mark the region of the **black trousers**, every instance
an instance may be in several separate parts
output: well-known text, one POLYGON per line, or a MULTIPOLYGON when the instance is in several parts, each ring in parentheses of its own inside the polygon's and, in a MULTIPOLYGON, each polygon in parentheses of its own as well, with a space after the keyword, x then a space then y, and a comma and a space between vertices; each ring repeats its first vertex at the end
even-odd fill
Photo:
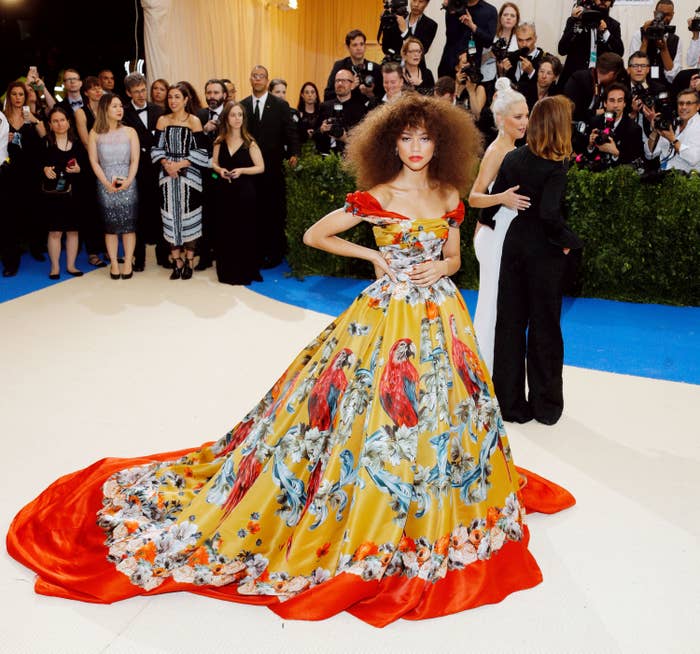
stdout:
MULTIPOLYGON (((158 177, 156 168, 149 163, 145 165, 140 165, 137 173, 136 180, 139 195, 136 240, 134 256, 136 266, 142 267, 145 262, 146 244, 156 244, 156 259, 159 264, 167 264, 170 247, 165 241, 163 237, 162 221, 160 213, 158 177)), ((141 157, 146 155, 142 152, 141 157)))
POLYGON ((286 253, 287 246, 286 239, 286 217, 287 213, 286 198, 286 185, 283 169, 272 166, 269 171, 266 164, 265 173, 254 176, 255 181, 258 211, 254 218, 257 226, 259 262, 260 266, 266 268, 273 267, 281 263, 286 253))
POLYGON ((533 417, 546 424, 554 424, 563 412, 563 340, 560 323, 563 286, 567 265, 567 257, 561 248, 550 243, 540 225, 531 220, 516 218, 511 225, 504 243, 500 270, 495 344, 493 382, 504 419, 522 422, 533 417), (525 392, 526 376, 528 389, 527 400, 525 392))

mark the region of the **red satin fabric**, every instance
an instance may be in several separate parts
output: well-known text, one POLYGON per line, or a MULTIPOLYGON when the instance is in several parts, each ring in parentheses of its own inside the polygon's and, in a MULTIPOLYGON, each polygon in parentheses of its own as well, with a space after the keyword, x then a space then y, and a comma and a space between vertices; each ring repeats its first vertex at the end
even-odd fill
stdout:
MULTIPOLYGON (((526 527, 524 538, 518 542, 509 542, 491 559, 473 563, 462 570, 448 571, 447 576, 434 584, 418 578, 387 577, 379 581, 363 581, 358 575, 343 573, 282 603, 275 597, 239 595, 235 586, 211 587, 176 583, 169 579, 154 591, 146 592, 134 585, 107 560, 104 533, 96 524, 96 514, 102 504, 102 485, 108 477, 119 470, 156 461, 173 460, 193 450, 189 449, 133 459, 103 459, 80 471, 64 476, 55 482, 16 516, 7 535, 7 549, 11 556, 37 573, 36 593, 95 603, 109 603, 139 595, 149 595, 185 590, 219 599, 249 604, 265 605, 285 619, 321 620, 345 610, 371 625, 382 627, 402 617, 413 620, 432 618, 499 601, 511 593, 540 583, 542 576, 537 564, 527 548, 529 533, 526 527)), ((528 511, 551 513, 570 507, 575 503, 573 496, 561 487, 529 471, 517 468, 525 482, 521 491, 524 504, 528 511)))

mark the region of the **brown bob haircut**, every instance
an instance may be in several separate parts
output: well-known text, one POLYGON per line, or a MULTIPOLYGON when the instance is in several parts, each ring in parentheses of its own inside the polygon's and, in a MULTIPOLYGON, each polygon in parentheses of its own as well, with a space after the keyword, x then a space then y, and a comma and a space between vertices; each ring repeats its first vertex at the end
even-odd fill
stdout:
POLYGON ((396 102, 380 106, 369 113, 364 120, 351 130, 346 151, 346 165, 355 176, 359 190, 368 190, 379 184, 389 182, 401 171, 402 163, 396 153, 397 143, 404 129, 424 128, 435 143, 435 153, 428 166, 429 175, 432 180, 456 187, 463 196, 468 191, 476 173, 478 159, 482 151, 482 138, 469 114, 462 109, 435 98, 413 93, 400 98, 396 102))
POLYGON ((527 132, 527 144, 532 153, 541 158, 557 161, 562 161, 570 157, 572 149, 571 141, 572 102, 564 96, 558 95, 543 98, 535 104, 530 115, 527 132))

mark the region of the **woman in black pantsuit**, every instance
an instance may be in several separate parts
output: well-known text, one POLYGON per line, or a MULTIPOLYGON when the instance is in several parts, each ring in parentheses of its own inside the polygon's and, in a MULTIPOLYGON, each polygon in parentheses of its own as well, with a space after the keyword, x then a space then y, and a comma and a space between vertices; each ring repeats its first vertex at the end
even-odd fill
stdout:
MULTIPOLYGON (((525 423, 533 418, 544 424, 556 424, 563 410, 562 374, 563 366, 563 342, 560 324, 563 284, 570 250, 580 248, 581 242, 565 223, 563 208, 566 186, 567 160, 570 154, 571 130, 571 102, 562 96, 543 98, 533 107, 528 128, 527 144, 506 155, 491 193, 499 193, 515 185, 520 185, 518 193, 530 197, 531 205, 513 220, 504 241, 499 284, 493 379, 504 420, 525 423), (525 385, 527 374, 528 395, 526 400, 525 385)), ((488 225, 499 206, 485 210, 480 220, 488 225)))

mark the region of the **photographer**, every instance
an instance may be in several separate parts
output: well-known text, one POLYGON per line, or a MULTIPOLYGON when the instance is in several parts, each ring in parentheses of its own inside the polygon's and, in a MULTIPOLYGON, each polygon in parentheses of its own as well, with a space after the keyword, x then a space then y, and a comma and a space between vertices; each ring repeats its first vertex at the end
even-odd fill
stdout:
POLYGON ((628 90, 626 86, 620 83, 612 83, 604 90, 603 101, 604 114, 596 116, 591 120, 587 153, 589 158, 600 156, 604 169, 622 164, 629 164, 642 157, 643 149, 643 136, 641 127, 629 118, 625 113, 628 97, 628 90))
POLYGON ((491 98, 495 90, 496 78, 504 75, 502 63, 508 54, 518 49, 515 33, 516 28, 520 22, 520 13, 517 5, 511 2, 505 2, 499 10, 497 28, 493 43, 489 49, 483 49, 481 70, 482 80, 487 91, 487 98, 491 98))
POLYGON ((372 105, 372 101, 365 97, 357 91, 352 91, 354 80, 353 72, 349 68, 337 70, 334 81, 335 99, 323 102, 320 106, 314 138, 319 153, 326 155, 332 152, 340 154, 344 151, 348 130, 362 120, 372 105))
POLYGON ((536 45, 537 37, 535 24, 531 22, 525 22, 518 25, 515 32, 518 46, 518 50, 504 59, 502 63, 505 76, 509 78, 519 92, 528 97, 533 91, 537 84, 537 71, 541 60, 545 53, 536 45))
POLYGON ((379 64, 365 59, 366 37, 362 31, 357 29, 348 32, 345 38, 345 44, 349 52, 349 56, 335 62, 328 79, 324 94, 324 101, 335 99, 335 81, 337 72, 342 69, 350 70, 353 74, 353 89, 357 88, 361 93, 369 98, 381 98, 384 92, 382 84, 381 69, 379 64))
POLYGON ((572 120, 588 123, 599 113, 603 113, 602 98, 606 86, 617 81, 625 81, 626 73, 622 57, 612 52, 608 52, 601 55, 598 59, 595 68, 576 71, 565 84, 563 94, 571 100, 575 106, 572 120))
POLYGON ((630 52, 641 51, 646 53, 649 57, 651 67, 650 72, 651 79, 671 84, 676 76, 681 71, 682 50, 679 37, 675 32, 676 28, 670 24, 674 16, 674 4, 672 0, 658 0, 654 12, 654 18, 645 22, 638 32, 633 35, 630 46, 630 52))
POLYGON ((653 129, 649 138, 645 143, 644 149, 647 159, 661 157, 661 169, 677 169, 685 172, 696 171, 700 172, 700 117, 698 113, 700 97, 696 91, 691 89, 687 89, 678 93, 677 102, 677 110, 678 120, 672 122, 657 114, 652 123, 653 129))
POLYGON ((567 56, 560 82, 564 84, 574 72, 595 66, 598 58, 605 52, 612 52, 622 56, 624 52, 624 47, 621 36, 621 27, 619 22, 609 16, 610 8, 614 5, 614 0, 577 0, 570 16, 567 20, 564 31, 558 45, 558 55, 567 56))
POLYGON ((455 90, 456 104, 463 107, 473 115, 475 121, 479 121, 483 109, 487 99, 485 87, 480 83, 481 76, 480 71, 476 61, 470 60, 466 51, 460 53, 455 70, 455 75, 456 81, 455 90))
POLYGON ((435 37, 437 30, 437 23, 429 17, 423 14, 430 0, 410 0, 410 12, 407 18, 401 16, 397 16, 397 21, 401 36, 404 42, 409 38, 413 37, 419 40, 423 47, 424 54, 426 55, 435 37))
POLYGON ((650 132, 652 119, 654 114, 654 105, 656 96, 667 89, 661 82, 649 79, 650 66, 648 56, 640 50, 630 55, 628 62, 628 73, 630 80, 629 86, 631 95, 630 110, 630 118, 641 126, 647 136, 650 132))
POLYGON ((498 13, 495 7, 484 0, 442 0, 442 7, 445 12, 446 42, 438 69, 438 76, 453 75, 459 54, 470 47, 476 48, 477 61, 481 62, 483 49, 491 46, 496 32, 498 13))

